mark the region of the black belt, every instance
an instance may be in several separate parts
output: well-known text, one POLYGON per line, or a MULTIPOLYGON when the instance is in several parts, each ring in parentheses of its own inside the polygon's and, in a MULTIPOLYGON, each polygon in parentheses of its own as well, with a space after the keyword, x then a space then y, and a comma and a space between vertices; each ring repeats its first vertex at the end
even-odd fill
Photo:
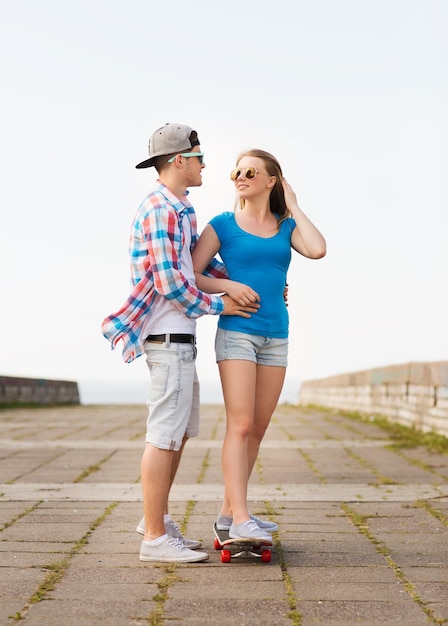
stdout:
POLYGON ((195 335, 187 334, 183 334, 167 333, 169 334, 148 335, 144 341, 166 343, 164 342, 181 343, 186 343, 195 344, 195 335))

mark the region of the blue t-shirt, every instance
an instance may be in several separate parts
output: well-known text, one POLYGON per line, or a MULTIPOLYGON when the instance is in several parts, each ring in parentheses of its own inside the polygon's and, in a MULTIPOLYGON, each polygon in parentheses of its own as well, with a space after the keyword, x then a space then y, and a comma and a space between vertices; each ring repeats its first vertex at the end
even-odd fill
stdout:
POLYGON ((257 292, 261 298, 259 311, 248 318, 221 315, 218 324, 220 328, 256 335, 275 338, 288 338, 288 313, 283 294, 287 279, 287 273, 291 259, 291 234, 296 224, 294 218, 288 218, 282 222, 278 232, 271 237, 265 238, 248 233, 238 226, 233 212, 225 212, 213 218, 210 223, 217 235, 221 245, 219 254, 225 264, 230 278, 235 281, 247 284, 257 292))

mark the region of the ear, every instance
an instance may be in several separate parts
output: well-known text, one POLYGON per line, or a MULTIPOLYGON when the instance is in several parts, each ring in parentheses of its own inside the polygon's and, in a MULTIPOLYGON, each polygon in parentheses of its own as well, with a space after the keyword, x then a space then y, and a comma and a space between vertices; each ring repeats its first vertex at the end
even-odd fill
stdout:
POLYGON ((182 167, 182 158, 180 154, 177 154, 173 162, 173 166, 174 164, 177 169, 178 169, 182 167))
POLYGON ((272 176, 270 180, 267 185, 267 188, 273 188, 275 186, 277 178, 275 177, 277 176, 272 176))

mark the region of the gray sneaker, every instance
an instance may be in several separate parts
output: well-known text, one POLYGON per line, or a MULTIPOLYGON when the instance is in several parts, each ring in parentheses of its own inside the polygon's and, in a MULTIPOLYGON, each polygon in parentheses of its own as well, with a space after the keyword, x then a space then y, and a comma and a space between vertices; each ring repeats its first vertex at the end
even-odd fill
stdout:
MULTIPOLYGON (((250 516, 252 520, 256 523, 258 527, 270 533, 278 530, 278 525, 274 522, 262 520, 251 514, 250 516)), ((230 530, 233 521, 232 517, 230 517, 219 514, 217 520, 217 530, 230 530)))
POLYGON ((251 518, 259 527, 260 528, 268 532, 269 533, 274 532, 278 530, 278 526, 279 525, 274 522, 269 521, 265 520, 262 520, 251 514, 251 518))
POLYGON ((176 538, 168 537, 159 546, 153 546, 148 542, 142 541, 139 557, 141 561, 164 562, 198 562, 207 560, 210 556, 205 552, 194 551, 186 547, 180 539, 176 538))
MULTIPOLYGON (((197 540, 188 539, 183 536, 178 526, 174 521, 171 520, 165 523, 165 529, 167 534, 171 537, 181 539, 186 547, 192 550, 194 550, 202 547, 202 543, 197 540)), ((145 535, 145 518, 143 517, 138 524, 135 530, 140 534, 145 535)))
POLYGON ((272 536, 264 530, 260 529, 258 525, 251 519, 247 521, 237 525, 233 523, 232 524, 229 530, 229 537, 235 539, 252 539, 255 541, 266 541, 272 543, 272 536))

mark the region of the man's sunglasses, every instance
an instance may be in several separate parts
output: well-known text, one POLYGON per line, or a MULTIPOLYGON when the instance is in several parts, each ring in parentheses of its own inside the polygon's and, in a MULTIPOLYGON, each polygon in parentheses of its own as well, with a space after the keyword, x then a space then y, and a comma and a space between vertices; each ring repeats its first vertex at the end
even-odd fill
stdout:
POLYGON ((258 174, 265 174, 269 176, 268 174, 263 172, 259 172, 253 167, 249 167, 245 168, 237 168, 233 170, 230 174, 230 180, 235 181, 242 175, 249 180, 255 179, 258 174))
MULTIPOLYGON (((190 152, 188 153, 178 153, 181 154, 179 155, 187 158, 192 157, 197 157, 199 160, 200 164, 203 164, 203 160, 204 154, 203 152, 190 152)), ((177 155, 175 155, 168 160, 168 163, 172 163, 175 159, 177 155)))

